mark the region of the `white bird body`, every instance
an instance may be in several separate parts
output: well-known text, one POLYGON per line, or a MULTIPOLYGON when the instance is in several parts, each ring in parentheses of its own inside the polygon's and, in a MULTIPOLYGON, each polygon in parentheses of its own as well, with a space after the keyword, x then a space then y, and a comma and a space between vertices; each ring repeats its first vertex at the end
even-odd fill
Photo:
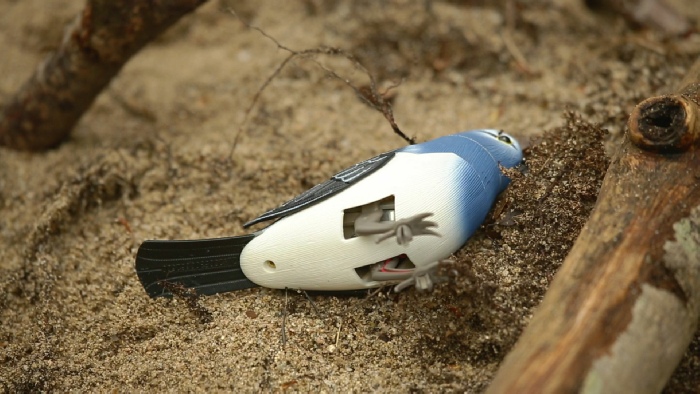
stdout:
POLYGON ((251 241, 241 253, 241 269, 250 280, 264 287, 324 290, 337 290, 379 287, 379 282, 363 280, 354 269, 404 254, 417 266, 445 259, 465 242, 462 228, 467 208, 458 206, 455 178, 466 171, 467 163, 451 152, 427 155, 399 152, 384 167, 362 179, 360 187, 352 187, 334 196, 276 222, 251 241), (439 224, 440 237, 417 237, 406 246, 392 242, 376 243, 377 236, 367 236, 344 239, 343 216, 346 209, 379 201, 390 196, 394 197, 395 217, 408 217, 424 212, 433 212, 431 219, 439 224), (267 261, 274 262, 274 268, 267 261))
POLYGON ((257 286, 335 291, 364 289, 380 286, 385 283, 401 281, 396 290, 415 284, 418 289, 430 289, 433 284, 431 277, 438 263, 460 248, 482 223, 497 196, 510 181, 501 171, 500 166, 513 167, 522 161, 522 151, 516 140, 498 130, 475 130, 446 136, 379 155, 340 172, 329 179, 248 223, 244 227, 270 220, 278 220, 258 232, 244 236, 192 241, 145 241, 139 249, 136 259, 136 272, 151 297, 171 295, 171 284, 192 288, 205 295, 257 286))

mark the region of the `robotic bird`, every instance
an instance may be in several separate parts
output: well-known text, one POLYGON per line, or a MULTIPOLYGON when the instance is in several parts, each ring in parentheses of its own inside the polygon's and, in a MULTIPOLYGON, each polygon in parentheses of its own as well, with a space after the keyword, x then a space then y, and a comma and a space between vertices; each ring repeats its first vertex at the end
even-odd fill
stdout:
POLYGON ((136 256, 136 273, 150 297, 171 296, 169 283, 195 289, 200 294, 213 294, 258 286, 330 291, 366 289, 397 281, 396 292, 414 284, 419 290, 432 289, 434 272, 440 262, 461 247, 482 223, 496 198, 510 182, 498 166, 513 167, 522 162, 522 151, 517 141, 502 131, 483 129, 454 134, 387 152, 343 170, 324 183, 320 184, 244 225, 248 227, 264 221, 279 219, 264 229, 248 235, 213 239, 174 241, 148 240, 141 245, 136 256))

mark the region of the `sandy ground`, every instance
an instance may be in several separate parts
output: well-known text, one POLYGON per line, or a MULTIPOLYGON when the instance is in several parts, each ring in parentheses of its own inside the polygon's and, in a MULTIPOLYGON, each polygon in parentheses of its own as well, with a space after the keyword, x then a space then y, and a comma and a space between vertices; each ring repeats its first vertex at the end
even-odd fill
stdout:
MULTIPOLYGON (((577 0, 526 1, 509 16, 502 1, 387 2, 312 0, 293 2, 211 1, 137 55, 97 100, 65 144, 47 153, 31 154, 0 150, 0 387, 6 391, 218 390, 257 391, 482 391, 523 328, 590 211, 606 164, 602 142, 613 151, 631 107, 646 96, 672 90, 700 51, 699 35, 673 39, 648 30, 635 30, 618 17, 593 13, 577 0), (381 114, 364 105, 343 81, 330 77, 315 60, 357 86, 367 85, 367 76, 342 57, 315 56, 295 58, 269 85, 245 119, 257 91, 289 53, 221 8, 234 6, 240 16, 294 50, 330 46, 353 53, 384 87, 401 82, 393 91, 395 116, 400 128, 421 141, 475 127, 501 128, 538 145, 528 152, 531 174, 518 180, 504 200, 508 207, 457 253, 455 266, 443 269, 451 280, 429 294, 381 292, 365 297, 310 296, 313 304, 301 292, 254 289, 199 299, 199 314, 180 299, 148 299, 132 269, 136 250, 144 239, 190 239, 244 234, 241 224, 303 191, 349 165, 405 143, 394 134, 381 114), (233 138, 240 132, 239 142, 232 153, 233 138)), ((78 12, 83 2, 60 0, 2 0, 0 18, 0 102, 7 100, 57 42, 64 24, 78 12)), ((670 392, 694 392, 700 385, 700 342, 697 337, 666 390, 670 392)), ((697 0, 678 0, 673 2, 700 21, 697 0)))

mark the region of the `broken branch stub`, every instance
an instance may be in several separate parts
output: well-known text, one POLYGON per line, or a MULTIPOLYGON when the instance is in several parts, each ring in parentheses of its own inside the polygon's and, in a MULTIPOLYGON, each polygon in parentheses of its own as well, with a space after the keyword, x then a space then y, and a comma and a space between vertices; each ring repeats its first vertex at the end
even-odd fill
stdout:
POLYGON ((42 150, 56 146, 68 137, 73 127, 101 91, 118 72, 128 59, 154 38, 185 15, 203 4, 206 0, 139 1, 135 0, 88 0, 84 10, 66 30, 60 46, 41 63, 34 74, 2 110, 0 114, 0 145, 19 150, 42 150))
POLYGON ((646 100, 635 107, 628 121, 629 135, 631 142, 643 149, 660 152, 682 152, 692 147, 700 138, 700 111, 698 107, 700 100, 700 81, 688 85, 677 94, 655 97, 646 100))
POLYGON ((663 388, 682 356, 697 328, 700 309, 700 255, 691 251, 700 251, 700 178, 700 140, 699 101, 700 60, 687 77, 678 93, 649 99, 637 106, 628 122, 629 134, 607 172, 594 210, 528 326, 500 367, 488 392, 493 393, 528 392, 548 393, 581 391, 585 392, 628 393, 658 392, 663 388))

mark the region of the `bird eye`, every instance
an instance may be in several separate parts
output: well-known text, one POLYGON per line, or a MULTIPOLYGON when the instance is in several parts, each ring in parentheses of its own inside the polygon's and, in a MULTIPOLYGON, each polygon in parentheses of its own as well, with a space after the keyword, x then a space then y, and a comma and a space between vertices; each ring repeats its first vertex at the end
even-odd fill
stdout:
POLYGON ((512 142, 511 138, 506 135, 502 134, 498 136, 498 139, 503 142, 510 145, 512 144, 512 142))

